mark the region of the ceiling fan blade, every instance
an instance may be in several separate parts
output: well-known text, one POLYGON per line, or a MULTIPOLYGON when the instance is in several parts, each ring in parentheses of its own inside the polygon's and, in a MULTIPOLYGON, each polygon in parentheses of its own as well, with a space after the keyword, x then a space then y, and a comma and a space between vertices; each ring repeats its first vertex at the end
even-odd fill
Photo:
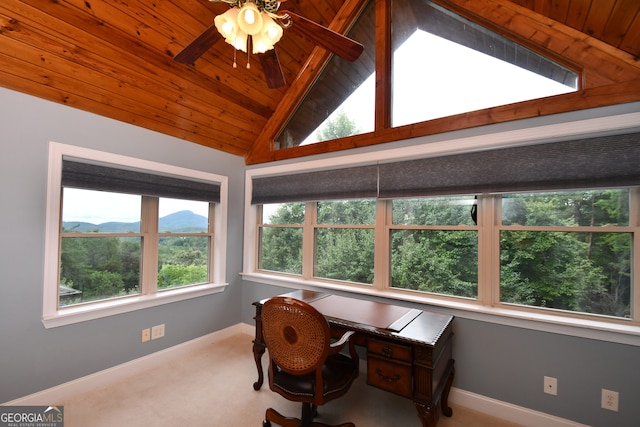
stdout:
POLYGON ((214 45, 217 40, 221 38, 221 36, 214 24, 213 24, 206 29, 195 39, 180 51, 174 58, 174 61, 185 64, 192 64, 203 54, 214 45))
POLYGON ((286 81, 277 53, 275 49, 271 49, 260 55, 259 55, 267 84, 270 89, 276 89, 285 85, 286 81))
POLYGON ((289 11, 285 12, 290 15, 293 23, 289 29, 308 38, 318 45, 349 61, 353 62, 360 56, 364 49, 363 45, 347 37, 325 27, 315 22, 289 11))

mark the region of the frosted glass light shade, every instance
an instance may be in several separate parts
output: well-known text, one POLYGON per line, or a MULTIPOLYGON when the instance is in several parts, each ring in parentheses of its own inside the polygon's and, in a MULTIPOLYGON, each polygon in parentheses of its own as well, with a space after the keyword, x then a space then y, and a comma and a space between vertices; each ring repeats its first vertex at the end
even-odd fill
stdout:
POLYGON ((261 32, 262 37, 268 40, 268 43, 273 47, 281 38, 283 34, 283 28, 278 24, 270 17, 266 14, 264 14, 264 21, 263 28, 261 32))
POLYGON ((261 32, 252 36, 253 46, 253 54, 263 53, 274 48, 275 43, 279 41, 283 33, 283 28, 279 25, 267 14, 263 12, 263 27, 261 32))
POLYGON ((257 34, 262 30, 263 24, 263 17, 254 2, 247 2, 240 9, 237 18, 237 23, 240 29, 249 35, 253 35, 257 34))
POLYGON ((246 53, 247 51, 247 39, 248 35, 244 32, 239 29, 238 30, 232 39, 226 39, 225 41, 235 47, 235 49, 240 50, 246 53))
POLYGON ((215 17, 214 19, 214 23, 219 33, 226 39, 234 39, 236 33, 238 29, 237 21, 237 17, 239 13, 239 9, 237 7, 233 7, 228 10, 224 13, 215 17))

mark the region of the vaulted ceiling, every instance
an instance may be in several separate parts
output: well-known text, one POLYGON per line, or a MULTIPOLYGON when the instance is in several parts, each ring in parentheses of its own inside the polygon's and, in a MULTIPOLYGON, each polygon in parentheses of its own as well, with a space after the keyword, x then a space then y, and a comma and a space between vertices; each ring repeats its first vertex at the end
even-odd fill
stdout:
MULTIPOLYGON (((580 90, 574 93, 390 129, 384 114, 377 115, 375 132, 309 146, 274 151, 272 142, 330 57, 328 52, 294 31, 286 31, 276 48, 287 84, 278 89, 267 89, 260 60, 252 55, 249 70, 245 65, 248 58, 238 58, 238 67, 233 69, 233 48, 220 39, 192 65, 178 64, 172 57, 212 24, 213 18, 228 8, 225 3, 202 0, 3 0, 0 4, 0 86, 78 108, 240 156, 251 164, 370 145, 406 138, 505 121, 640 100, 640 2, 636 0, 439 0, 435 2, 535 50, 572 64, 581 72, 580 90)), ((290 10, 342 34, 349 28, 365 6, 365 0, 286 0, 279 9, 290 10)), ((375 53, 377 84, 377 110, 383 113, 387 109, 388 77, 382 46, 386 45, 387 6, 390 0, 377 0, 375 10, 376 31, 361 43, 379 46, 375 53)))

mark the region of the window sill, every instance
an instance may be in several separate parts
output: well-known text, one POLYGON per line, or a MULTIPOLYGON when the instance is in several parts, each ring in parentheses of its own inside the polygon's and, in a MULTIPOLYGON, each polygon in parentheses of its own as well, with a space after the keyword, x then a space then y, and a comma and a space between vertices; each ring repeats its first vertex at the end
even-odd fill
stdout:
POLYGON ((371 287, 355 285, 349 286, 315 280, 305 280, 293 277, 262 273, 243 273, 242 278, 247 281, 290 288, 330 292, 334 291, 401 301, 405 303, 418 305, 414 308, 455 315, 460 318, 474 320, 527 329, 609 342, 640 346, 640 325, 633 323, 610 322, 603 320, 564 316, 541 310, 537 311, 506 307, 496 307, 484 305, 474 301, 462 299, 454 300, 450 298, 404 292, 392 289, 382 290, 371 287))
POLYGON ((143 295, 121 298, 102 302, 90 303, 83 305, 63 308, 52 314, 43 316, 42 322, 47 329, 81 322, 139 310, 156 306, 199 297, 216 293, 223 292, 228 283, 218 284, 209 283, 201 285, 187 287, 163 291, 150 295, 143 295))

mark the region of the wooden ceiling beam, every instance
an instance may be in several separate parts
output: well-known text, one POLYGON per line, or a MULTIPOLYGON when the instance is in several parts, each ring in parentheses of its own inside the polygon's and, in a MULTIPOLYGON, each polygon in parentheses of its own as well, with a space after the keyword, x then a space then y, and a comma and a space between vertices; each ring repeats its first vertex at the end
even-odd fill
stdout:
MULTIPOLYGON (((331 53, 322 48, 316 47, 306 62, 277 107, 274 113, 267 122, 262 131, 252 145, 245 158, 246 163, 260 163, 274 159, 273 141, 297 106, 302 100, 317 76, 330 58, 331 53)), ((328 28, 344 35, 354 22, 365 4, 367 0, 346 0, 328 28)))

